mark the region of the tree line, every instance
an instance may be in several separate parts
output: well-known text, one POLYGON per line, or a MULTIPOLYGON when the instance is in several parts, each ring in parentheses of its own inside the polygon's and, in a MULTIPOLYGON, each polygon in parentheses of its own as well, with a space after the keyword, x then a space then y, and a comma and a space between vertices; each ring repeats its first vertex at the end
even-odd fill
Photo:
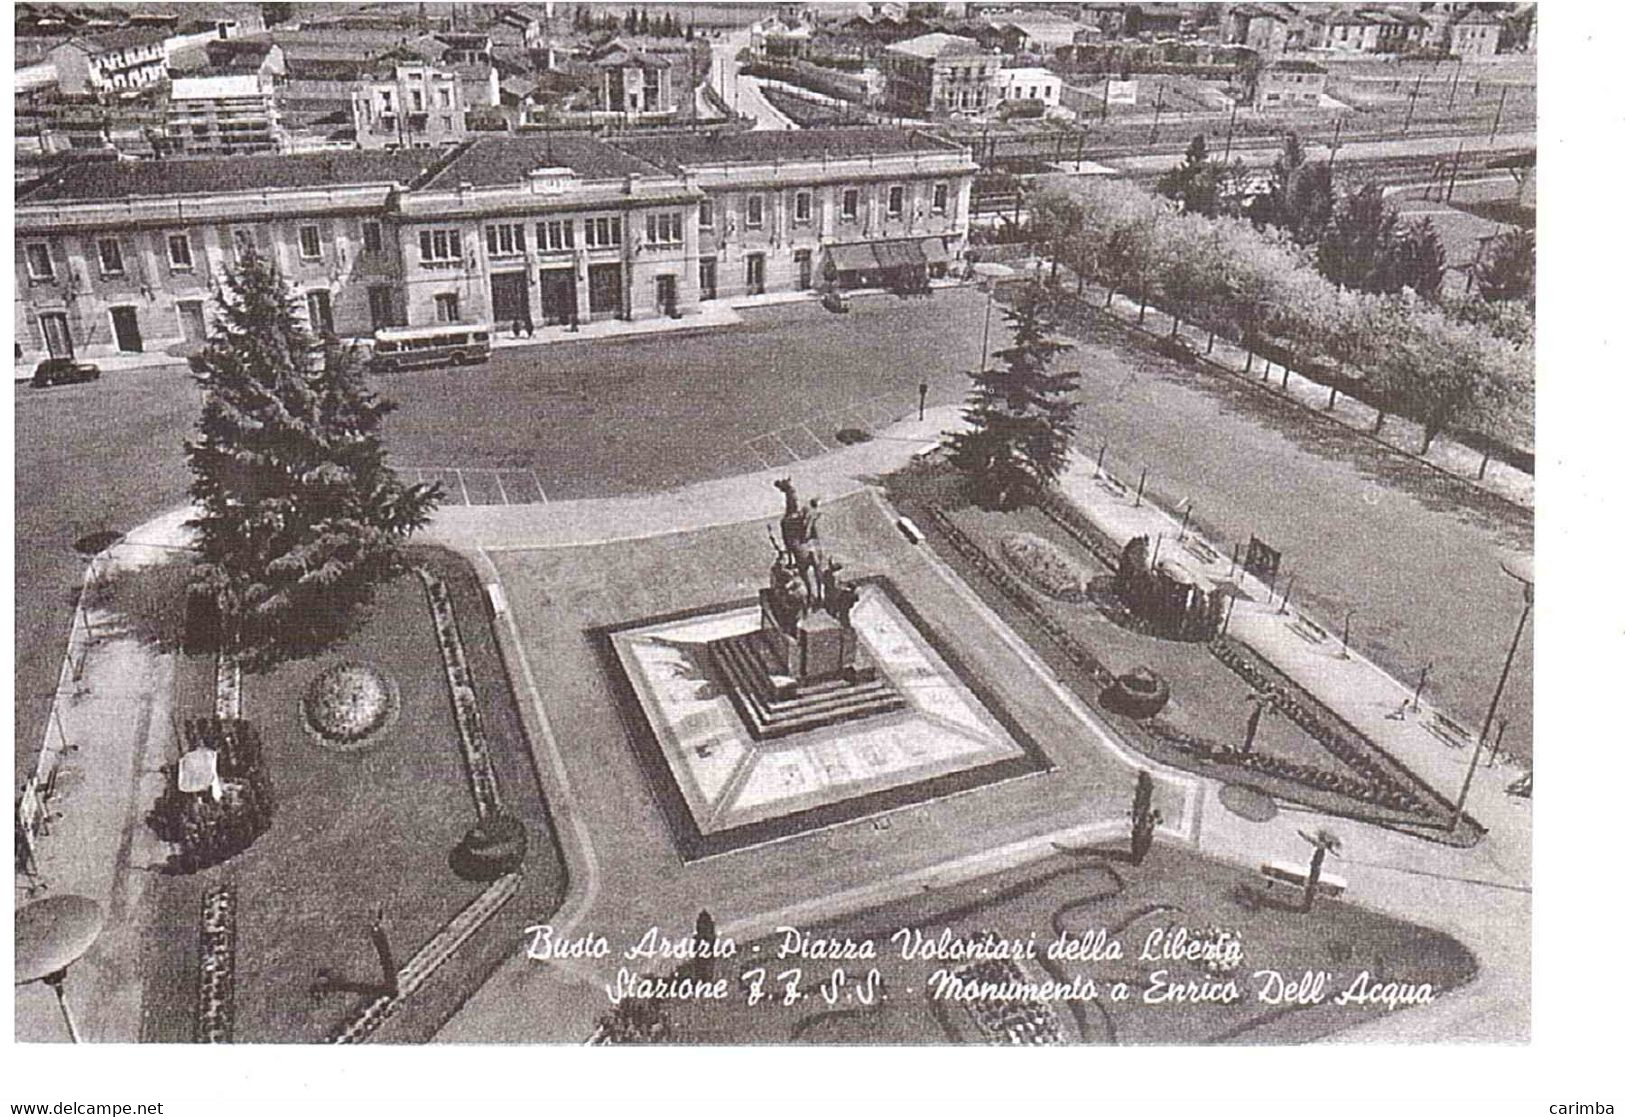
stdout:
POLYGON ((1431 266, 1432 249, 1375 214, 1368 190, 1343 200, 1330 197, 1330 173, 1285 153, 1269 190, 1259 198, 1260 213, 1241 217, 1228 204, 1205 153, 1199 149, 1162 184, 1175 196, 1157 196, 1122 180, 1073 180, 1043 189, 1033 201, 1033 228, 1054 262, 1075 273, 1080 295, 1085 281, 1107 289, 1107 306, 1121 290, 1163 308, 1174 317, 1173 332, 1190 323, 1240 343, 1250 354, 1285 352, 1296 358, 1296 367, 1338 390, 1352 391, 1379 410, 1378 430, 1389 411, 1409 417, 1423 426, 1423 453, 1444 430, 1470 431, 1524 449, 1533 442, 1533 323, 1531 307, 1514 297, 1516 285, 1485 268, 1498 300, 1479 294, 1464 300, 1431 299, 1412 280, 1431 266))

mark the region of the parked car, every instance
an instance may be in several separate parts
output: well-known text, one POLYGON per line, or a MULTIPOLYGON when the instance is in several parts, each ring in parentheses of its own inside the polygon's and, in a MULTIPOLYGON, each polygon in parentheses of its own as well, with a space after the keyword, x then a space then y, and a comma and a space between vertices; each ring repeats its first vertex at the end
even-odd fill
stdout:
POLYGON ((83 382, 99 378, 101 371, 98 365, 78 362, 70 358, 58 357, 44 359, 36 368, 32 380, 32 387, 45 387, 60 384, 83 382))

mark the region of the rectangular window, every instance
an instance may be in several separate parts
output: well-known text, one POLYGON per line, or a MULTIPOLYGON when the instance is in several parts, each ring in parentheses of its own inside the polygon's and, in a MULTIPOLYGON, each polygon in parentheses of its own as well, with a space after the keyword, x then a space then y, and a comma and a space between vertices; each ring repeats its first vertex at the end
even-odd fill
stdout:
POLYGON ((424 100, 422 91, 418 90, 411 91, 412 109, 413 112, 420 112, 424 111, 424 100))
POLYGON ((382 252, 382 244, 381 225, 377 222, 369 221, 363 223, 363 251, 368 254, 376 254, 382 252))
POLYGON ((887 213, 889 217, 897 218, 903 216, 904 206, 904 188, 900 185, 894 185, 888 188, 887 201, 887 213))
POLYGON ((714 229, 715 223, 713 202, 709 199, 702 199, 699 204, 699 217, 698 221, 700 229, 714 229))
POLYGON ((121 276, 125 273, 120 242, 115 238, 103 238, 98 243, 98 252, 101 270, 103 276, 121 276))
POLYGON ((321 255, 321 242, 319 226, 313 225, 304 225, 299 228, 299 240, 301 257, 305 259, 318 259, 321 255))
POLYGON ((234 255, 239 262, 249 255, 255 253, 256 247, 252 230, 244 228, 233 228, 230 233, 231 243, 234 255))
POLYGON ((438 103, 441 108, 451 108, 451 93, 449 88, 441 88, 437 90, 438 103))
POLYGON ((420 232, 420 253, 423 261, 436 261, 457 260, 462 258, 460 232, 456 230, 425 230, 420 232))
POLYGON ((586 248, 599 248, 617 246, 621 243, 621 221, 619 217, 600 217, 585 219, 586 241, 586 248))
POLYGON ((763 198, 759 195, 751 195, 747 197, 746 216, 746 228, 761 228, 764 223, 764 213, 763 198))
POLYGON ((27 267, 31 278, 42 280, 49 280, 54 278, 54 267, 48 245, 44 244, 29 244, 26 249, 27 267))
POLYGON ((811 219, 812 194, 807 191, 800 191, 795 194, 794 205, 794 221, 798 224, 807 224, 811 219))
POLYGON ((573 222, 568 220, 539 223, 537 227, 538 249, 545 251, 559 251, 574 248, 573 222))
POLYGON ((680 243, 682 239, 682 215, 677 213, 646 214, 646 242, 655 245, 671 245, 680 243))
POLYGON ((526 249, 523 224, 501 224, 487 227, 486 233, 488 252, 493 256, 507 256, 522 255, 526 249))
POLYGON ((168 256, 172 270, 191 270, 193 266, 193 260, 189 238, 186 234, 172 234, 167 237, 168 256))
POLYGON ((859 212, 859 191, 855 189, 845 189, 842 196, 841 216, 843 220, 856 220, 859 212))
POLYGON ((932 206, 932 213, 940 215, 947 213, 949 191, 947 183, 937 183, 933 185, 932 206))
POLYGON ((460 320, 459 297, 456 293, 441 293, 434 296, 436 315, 436 320, 440 322, 456 322, 460 320))

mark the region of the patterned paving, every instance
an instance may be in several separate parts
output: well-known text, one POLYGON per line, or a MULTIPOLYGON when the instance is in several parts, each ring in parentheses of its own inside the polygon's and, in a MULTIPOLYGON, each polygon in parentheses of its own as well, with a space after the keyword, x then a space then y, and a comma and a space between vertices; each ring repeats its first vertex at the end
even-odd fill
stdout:
POLYGON ((407 483, 441 482, 446 494, 447 503, 454 506, 506 505, 547 503, 548 497, 534 470, 525 468, 472 468, 450 467, 396 466, 395 471, 407 483))

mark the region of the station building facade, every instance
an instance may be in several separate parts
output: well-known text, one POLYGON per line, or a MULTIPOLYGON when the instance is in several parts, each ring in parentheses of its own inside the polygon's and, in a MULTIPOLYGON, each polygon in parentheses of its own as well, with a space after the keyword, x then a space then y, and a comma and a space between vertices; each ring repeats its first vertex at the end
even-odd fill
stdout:
POLYGON ((24 190, 16 204, 16 358, 26 364, 52 354, 86 359, 159 350, 182 351, 203 341, 215 317, 214 292, 228 271, 249 248, 275 262, 298 296, 315 331, 365 337, 381 328, 467 321, 542 330, 601 319, 681 315, 706 300, 817 287, 916 282, 943 271, 964 249, 973 163, 964 148, 912 130, 844 129, 727 135, 698 133, 603 140, 580 134, 480 137, 452 148, 79 165, 24 190))

